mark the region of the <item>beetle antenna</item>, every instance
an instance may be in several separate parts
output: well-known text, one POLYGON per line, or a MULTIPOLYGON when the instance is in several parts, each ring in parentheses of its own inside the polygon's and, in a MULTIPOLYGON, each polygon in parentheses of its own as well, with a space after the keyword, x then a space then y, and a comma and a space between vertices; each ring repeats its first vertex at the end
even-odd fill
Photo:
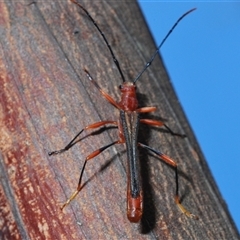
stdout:
POLYGON ((180 21, 187 15, 193 11, 197 9, 195 8, 194 8, 190 10, 185 13, 177 20, 173 26, 169 31, 160 44, 157 48, 155 52, 150 59, 145 65, 143 69, 137 76, 133 82, 135 84, 137 81, 145 71, 151 64, 155 58, 157 54, 158 54, 161 47, 169 36, 180 21))
POLYGON ((112 56, 114 62, 117 67, 118 70, 121 76, 123 82, 125 82, 125 78, 120 67, 120 65, 117 59, 114 54, 112 49, 104 34, 95 21, 87 10, 79 3, 75 0, 70 0, 78 6, 83 10, 94 25, 98 31, 101 35, 107 46, 112 56))

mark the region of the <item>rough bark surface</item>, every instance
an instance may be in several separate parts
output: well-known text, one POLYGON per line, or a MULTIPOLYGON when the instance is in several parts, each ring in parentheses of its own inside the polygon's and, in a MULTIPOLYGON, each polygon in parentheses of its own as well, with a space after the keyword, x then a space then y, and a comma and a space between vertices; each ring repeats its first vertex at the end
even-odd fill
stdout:
MULTIPOLYGON (((71 204, 61 213, 60 206, 76 188, 84 159, 91 152, 117 139, 117 130, 111 128, 106 131, 100 131, 85 138, 66 153, 49 157, 48 151, 61 148, 67 144, 77 132, 89 124, 102 120, 117 120, 118 111, 103 99, 95 87, 89 82, 83 69, 86 68, 103 89, 112 95, 115 99, 119 99, 118 87, 121 83, 121 78, 101 37, 84 13, 75 5, 69 1, 50 1, 40 0, 35 2, 27 1, 6 0, 0 2, 0 127, 1 131, 0 138, 0 239, 185 239, 238 239, 239 235, 218 190, 174 92, 159 56, 138 83, 140 106, 157 106, 158 110, 151 117, 163 117, 174 131, 185 133, 188 137, 184 139, 172 136, 165 131, 156 129, 150 130, 146 125, 140 129, 140 140, 172 157, 178 164, 180 172, 180 191, 183 204, 201 219, 197 221, 186 217, 179 211, 174 202, 175 184, 174 171, 151 154, 141 150, 140 155, 144 185, 144 214, 140 224, 133 224, 128 221, 126 215, 126 155, 124 146, 115 146, 88 162, 83 180, 85 185, 81 192, 71 204)), ((120 63, 126 78, 132 80, 141 69, 154 51, 155 47, 136 2, 132 1, 81 1, 101 27, 109 41, 120 63)), ((90 133, 86 132, 83 137, 90 133)))

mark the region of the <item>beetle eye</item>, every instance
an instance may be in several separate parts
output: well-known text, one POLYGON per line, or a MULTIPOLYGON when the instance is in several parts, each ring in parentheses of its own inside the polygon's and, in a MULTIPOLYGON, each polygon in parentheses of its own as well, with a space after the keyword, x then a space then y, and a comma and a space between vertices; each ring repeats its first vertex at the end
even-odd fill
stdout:
POLYGON ((119 85, 119 89, 121 90, 122 89, 122 85, 119 85))

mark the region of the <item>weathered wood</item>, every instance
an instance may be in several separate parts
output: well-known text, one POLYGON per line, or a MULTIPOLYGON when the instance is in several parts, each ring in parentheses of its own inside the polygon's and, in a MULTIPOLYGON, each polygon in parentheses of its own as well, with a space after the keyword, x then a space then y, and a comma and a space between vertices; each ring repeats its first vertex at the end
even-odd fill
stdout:
MULTIPOLYGON (((114 120, 118 118, 118 113, 99 93, 89 82, 83 69, 86 68, 102 88, 118 100, 119 95, 117 86, 121 84, 120 76, 101 37, 87 17, 71 1, 49 1, 41 0, 37 2, 6 0, 0 2, 0 97, 1 101, 0 116, 0 150, 1 193, 0 202, 0 235, 2 239, 172 239, 238 239, 238 233, 218 190, 174 92, 159 57, 138 83, 140 102, 142 106, 158 106, 158 111, 152 115, 165 117, 169 126, 176 131, 186 133, 188 137, 184 139, 173 137, 162 130, 140 128, 140 139, 148 145, 161 150, 176 160, 179 165, 180 175, 180 191, 184 206, 200 217, 199 221, 187 218, 179 211, 174 202, 175 182, 173 170, 156 158, 144 151, 140 151, 145 194, 143 221, 138 225, 129 223, 126 216, 126 155, 123 146, 114 146, 88 163, 84 177, 85 186, 75 200, 61 213, 60 206, 76 188, 80 171, 85 157, 94 150, 118 138, 117 131, 113 129, 85 138, 66 153, 50 157, 47 153, 65 146, 78 131, 88 124, 101 120, 114 120)), ((119 61, 127 79, 133 79, 151 55, 155 48, 139 9, 135 1, 83 1, 82 3, 96 20, 108 39, 119 61)))

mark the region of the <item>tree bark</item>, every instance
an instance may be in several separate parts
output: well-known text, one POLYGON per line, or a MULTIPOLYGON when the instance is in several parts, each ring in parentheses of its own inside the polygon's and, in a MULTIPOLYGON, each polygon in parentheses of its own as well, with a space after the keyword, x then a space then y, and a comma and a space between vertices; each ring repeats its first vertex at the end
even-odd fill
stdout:
MULTIPOLYGON (((84 188, 63 212, 59 208, 76 188, 83 163, 88 154, 118 138, 117 129, 104 128, 92 135, 87 132, 83 134, 83 139, 66 152, 55 156, 48 156, 48 152, 62 148, 73 138, 75 134, 89 124, 103 120, 118 120, 118 111, 105 100, 94 86, 88 80, 83 68, 86 68, 101 87, 115 99, 119 100, 120 75, 102 38, 84 12, 69 1, 24 1, 6 0, 0 2, 0 52, 0 96, 1 100, 0 117, 1 130, 0 139, 0 170, 1 174, 0 217, 0 239, 175 239, 238 239, 239 235, 226 206, 218 190, 195 138, 174 92, 159 56, 137 83, 140 106, 157 106, 158 110, 149 117, 160 119, 160 115, 173 130, 188 135, 185 139, 172 136, 163 130, 155 128, 151 130, 145 126, 141 127, 139 134, 140 141, 163 152, 177 161, 180 174, 179 179, 181 200, 184 206, 199 217, 199 220, 190 219, 180 212, 174 202, 175 186, 174 170, 146 151, 140 150, 144 195, 144 211, 142 221, 138 224, 129 223, 126 216, 126 155, 124 145, 115 145, 87 163, 86 170, 83 177, 84 188)), ((89 11, 107 37, 120 64, 126 79, 130 81, 135 78, 154 51, 155 47, 136 1, 81 1, 82 5, 89 11)))

